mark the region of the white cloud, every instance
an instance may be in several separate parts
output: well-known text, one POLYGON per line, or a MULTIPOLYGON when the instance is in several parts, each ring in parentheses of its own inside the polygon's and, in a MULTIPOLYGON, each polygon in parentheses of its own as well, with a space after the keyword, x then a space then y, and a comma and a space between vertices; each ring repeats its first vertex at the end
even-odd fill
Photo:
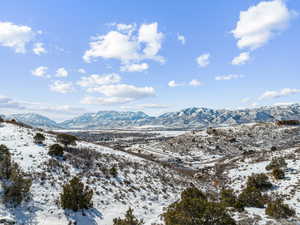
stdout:
POLYGON ((87 92, 97 92, 103 94, 108 97, 110 97, 131 98, 132 100, 155 96, 155 91, 153 87, 137 87, 133 85, 122 84, 119 84, 115 85, 105 85, 93 88, 89 88, 87 92))
POLYGON ((141 72, 147 70, 149 67, 150 66, 146 63, 142 63, 140 64, 127 64, 123 66, 121 66, 121 71, 126 72, 141 72))
POLYGON ((245 77, 243 75, 233 74, 228 74, 230 75, 219 76, 215 77, 215 80, 219 81, 230 80, 241 78, 245 77))
POLYGON ((100 75, 94 74, 87 77, 81 77, 80 81, 77 82, 78 85, 82 87, 88 87, 86 88, 97 87, 103 85, 112 84, 117 83, 121 81, 121 77, 117 74, 115 73, 111 73, 113 74, 106 74, 100 75))
POLYGON ((194 79, 190 81, 189 84, 191 86, 196 86, 194 87, 198 86, 202 86, 203 84, 201 81, 194 79))
POLYGON ((295 94, 300 93, 300 89, 294 89, 288 88, 284 88, 284 89, 277 91, 267 91, 260 96, 259 99, 259 100, 268 99, 278 98, 280 97, 289 96, 295 94))
POLYGON ((63 67, 58 69, 57 68, 56 75, 54 76, 59 77, 63 78, 61 77, 67 77, 68 75, 68 71, 64 68, 63 67))
POLYGON ((147 104, 131 105, 124 105, 120 107, 121 109, 130 110, 136 110, 153 109, 164 109, 172 107, 171 105, 158 104, 152 103, 147 103, 147 104))
POLYGON ((278 102, 273 104, 275 106, 289 106, 295 104, 295 102, 278 102))
POLYGON ((47 73, 48 67, 44 66, 39 66, 41 67, 38 67, 35 69, 31 71, 32 75, 39 77, 50 77, 46 75, 48 74, 47 73))
POLYGON ((17 25, 10 22, 0 22, 0 45, 5 47, 9 47, 14 49, 16 53, 26 53, 26 45, 34 39, 35 33, 32 29, 32 28, 27 26, 21 25, 17 25))
POLYGON ((86 96, 88 97, 84 97, 81 101, 81 104, 94 105, 105 105, 122 104, 127 103, 132 101, 132 99, 131 98, 113 97, 106 98, 102 97, 98 97, 86 96))
POLYGON ((250 53, 248 52, 242 52, 239 56, 235 57, 232 61, 232 65, 240 65, 244 64, 248 61, 250 60, 250 53))
POLYGON ((149 104, 141 104, 136 106, 136 108, 145 109, 161 109, 170 108, 170 105, 159 104, 151 103, 153 104, 147 103, 149 104))
POLYGON ((136 29, 136 25, 134 24, 115 24, 115 25, 117 29, 117 30, 126 32, 131 33, 136 29))
POLYGON ((98 58, 111 59, 115 59, 120 60, 123 65, 130 64, 134 64, 142 61, 148 59, 158 61, 162 63, 164 62, 164 58, 158 55, 159 51, 160 51, 163 38, 163 34, 160 32, 158 32, 158 23, 153 23, 151 24, 142 24, 137 31, 135 26, 131 25, 117 24, 117 30, 113 30, 104 35, 101 35, 93 38, 93 40, 89 43, 90 47, 84 54, 83 58, 85 62, 90 62, 98 58), (131 29, 131 32, 124 32, 129 30, 127 29, 131 29))
POLYGON ((131 40, 131 37, 126 34, 123 34, 117 31, 111 31, 105 35, 96 37, 95 40, 90 43, 90 49, 85 52, 83 59, 87 62, 91 62, 92 60, 100 57, 108 59, 118 59, 123 62, 127 62, 131 60, 138 60, 140 56, 138 52, 139 47, 136 41, 131 40))
POLYGON ((177 33, 177 37, 178 41, 179 41, 184 45, 186 42, 185 36, 178 34, 177 33))
POLYGON ((232 32, 234 36, 238 41, 237 46, 242 49, 244 48, 255 49, 260 47, 267 43, 273 36, 283 30, 287 27, 288 23, 295 13, 289 10, 285 4, 285 0, 275 0, 271 1, 262 1, 256 5, 249 8, 245 11, 241 11, 239 20, 236 25, 236 28, 232 32))
POLYGON ((185 84, 181 83, 177 83, 176 81, 172 80, 173 81, 169 81, 168 84, 169 87, 175 87, 182 86, 185 84))
POLYGON ((21 103, 14 100, 8 97, 4 96, 0 96, 0 108, 15 109, 25 109, 25 105, 24 107, 21 103))
POLYGON ((58 117, 65 119, 66 114, 67 115, 76 115, 85 111, 86 110, 80 107, 79 107, 67 105, 47 105, 43 103, 26 101, 20 101, 4 96, 0 96, 0 107, 2 112, 11 113, 15 113, 20 112, 25 113, 30 112, 34 112, 46 114, 53 116, 57 118, 58 117))
POLYGON ((210 63, 210 54, 208 53, 204 53, 206 54, 203 54, 196 58, 196 61, 199 66, 205 68, 203 67, 207 67, 210 63))
POLYGON ((82 74, 86 74, 86 70, 82 68, 81 68, 77 70, 79 71, 78 72, 82 74))
POLYGON ((57 92, 63 94, 69 93, 73 91, 74 90, 72 82, 66 82, 58 80, 56 81, 54 81, 50 86, 50 90, 54 92, 57 92))
POLYGON ((34 54, 39 55, 47 53, 46 49, 44 48, 44 44, 40 42, 36 43, 35 42, 34 46, 32 50, 33 50, 34 54))
POLYGON ((151 24, 142 24, 140 27, 138 37, 138 41, 141 43, 145 43, 146 47, 143 49, 144 57, 143 55, 144 58, 157 60, 161 62, 165 62, 163 58, 157 55, 160 49, 161 49, 161 45, 163 37, 163 34, 160 32, 158 32, 158 23, 153 23, 151 24))

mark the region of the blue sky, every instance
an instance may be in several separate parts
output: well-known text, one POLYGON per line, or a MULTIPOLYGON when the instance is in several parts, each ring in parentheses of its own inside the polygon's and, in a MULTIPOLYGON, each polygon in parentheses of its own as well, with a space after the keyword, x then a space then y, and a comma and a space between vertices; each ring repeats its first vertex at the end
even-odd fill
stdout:
POLYGON ((2 1, 0 21, 0 70, 1 76, 0 113, 34 112, 43 114, 57 120, 62 120, 86 112, 102 110, 141 110, 153 115, 188 107, 235 108, 255 107, 265 105, 299 103, 300 89, 299 85, 300 31, 300 2, 296 0, 260 0, 187 1, 143 1, 133 0, 125 1, 117 0, 106 1, 92 0, 83 2, 78 0, 50 1, 19 1, 2 1))

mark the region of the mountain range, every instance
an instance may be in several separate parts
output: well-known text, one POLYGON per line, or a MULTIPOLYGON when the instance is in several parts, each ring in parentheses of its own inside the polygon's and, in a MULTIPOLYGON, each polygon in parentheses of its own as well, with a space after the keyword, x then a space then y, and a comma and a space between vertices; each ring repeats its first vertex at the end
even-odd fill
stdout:
POLYGON ((42 115, 32 113, 20 114, 14 114, 4 117, 7 119, 14 119, 32 126, 53 129, 57 128, 74 129, 98 129, 121 128, 144 127, 152 127, 175 129, 192 129, 213 126, 234 125, 239 124, 257 122, 269 122, 286 119, 300 120, 300 104, 294 104, 292 105, 272 106, 268 106, 257 108, 233 110, 221 109, 218 110, 214 109, 193 107, 174 112, 165 113, 158 116, 150 116, 142 112, 100 111, 96 113, 86 113, 82 115, 66 121, 58 123, 42 115))

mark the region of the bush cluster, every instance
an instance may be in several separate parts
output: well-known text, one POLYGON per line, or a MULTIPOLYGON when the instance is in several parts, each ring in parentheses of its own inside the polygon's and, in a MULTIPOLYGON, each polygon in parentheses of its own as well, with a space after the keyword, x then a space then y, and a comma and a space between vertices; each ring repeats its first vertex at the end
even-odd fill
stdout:
POLYGON ((19 164, 14 163, 11 169, 11 173, 9 181, 10 181, 9 184, 5 184, 4 187, 4 199, 5 201, 13 204, 16 205, 20 204, 25 198, 28 194, 30 190, 32 184, 32 180, 29 178, 25 178, 25 175, 21 170, 18 165, 19 164))
POLYGON ((283 168, 287 166, 287 164, 284 158, 282 157, 274 157, 276 158, 272 158, 271 162, 266 166, 266 170, 272 170, 276 168, 283 168))
POLYGON ((223 189, 220 194, 220 199, 222 204, 226 207, 232 207, 239 211, 243 211, 244 209, 244 205, 237 197, 232 189, 223 189))
POLYGON ((43 144, 43 142, 44 142, 46 138, 45 137, 42 133, 36 133, 36 135, 34 137, 34 143, 39 144, 43 144))
POLYGON ((290 126, 296 125, 300 125, 300 121, 298 120, 279 120, 281 121, 277 121, 276 124, 279 126, 287 125, 290 126))
POLYGON ((283 203, 281 199, 276 199, 276 200, 269 203, 268 203, 267 207, 265 211, 266 214, 276 219, 278 219, 285 218, 285 219, 290 217, 295 216, 295 210, 291 208, 286 204, 283 203))
POLYGON ((284 170, 283 170, 279 168, 274 168, 272 171, 272 175, 275 179, 279 180, 277 179, 284 179, 285 177, 285 175, 284 170))
POLYGON ((166 225, 195 225, 193 224, 202 225, 216 225, 214 224, 223 225, 235 225, 235 222, 228 213, 225 207, 221 203, 217 202, 212 202, 208 200, 204 193, 203 193, 195 187, 191 187, 184 191, 181 196, 181 200, 178 201, 170 205, 162 216, 166 225))
POLYGON ((118 218, 113 219, 113 225, 143 225, 145 221, 137 219, 135 215, 134 217, 133 210, 130 208, 129 208, 126 213, 124 219, 118 218))
POLYGON ((260 190, 255 187, 246 187, 246 188, 242 190, 242 191, 238 197, 238 203, 243 207, 250 207, 263 208, 264 206, 264 198, 260 190))
POLYGON ((111 167, 109 171, 111 176, 116 177, 118 176, 118 171, 116 167, 112 167, 112 169, 111 167))
POLYGON ((16 205, 20 204, 27 195, 29 193, 31 186, 32 182, 30 178, 26 178, 25 174, 24 174, 16 163, 12 162, 11 157, 11 155, 8 148, 4 145, 0 145, 0 178, 3 182, 4 194, 4 198, 5 202, 11 203, 15 205, 16 205))
POLYGON ((56 156, 60 157, 63 156, 64 152, 64 148, 58 144, 54 144, 50 146, 49 149, 48 154, 51 156, 56 156))
POLYGON ((65 134, 61 133, 63 134, 58 134, 56 138, 57 142, 62 144, 66 147, 70 145, 76 145, 77 137, 73 136, 74 135, 65 134))
POLYGON ((269 182, 269 180, 268 176, 262 173, 260 174, 254 174, 248 177, 247 182, 247 188, 249 187, 253 187, 261 191, 267 190, 271 188, 272 188, 273 184, 269 182))
POLYGON ((63 186, 63 191, 61 194, 61 207, 64 209, 70 209, 74 211, 77 211, 81 209, 87 209, 92 207, 93 205, 92 200, 93 194, 93 190, 83 184, 78 177, 74 177, 74 178, 70 180, 71 181, 63 186))

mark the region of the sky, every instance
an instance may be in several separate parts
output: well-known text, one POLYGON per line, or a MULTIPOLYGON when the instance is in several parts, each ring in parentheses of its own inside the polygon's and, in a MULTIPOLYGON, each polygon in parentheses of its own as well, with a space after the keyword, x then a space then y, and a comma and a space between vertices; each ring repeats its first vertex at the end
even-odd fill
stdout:
POLYGON ((232 109, 296 103, 300 102, 300 79, 299 72, 300 44, 300 0, 216 0, 164 1, 112 0, 108 1, 98 0, 81 1, 77 0, 30 0, 26 1, 4 0, 1 4, 0 27, 0 73, 1 79, 0 102, 0 113, 6 114, 31 112, 43 114, 59 122, 84 113, 105 110, 134 111, 143 111, 151 115, 192 107, 225 108, 232 109))

